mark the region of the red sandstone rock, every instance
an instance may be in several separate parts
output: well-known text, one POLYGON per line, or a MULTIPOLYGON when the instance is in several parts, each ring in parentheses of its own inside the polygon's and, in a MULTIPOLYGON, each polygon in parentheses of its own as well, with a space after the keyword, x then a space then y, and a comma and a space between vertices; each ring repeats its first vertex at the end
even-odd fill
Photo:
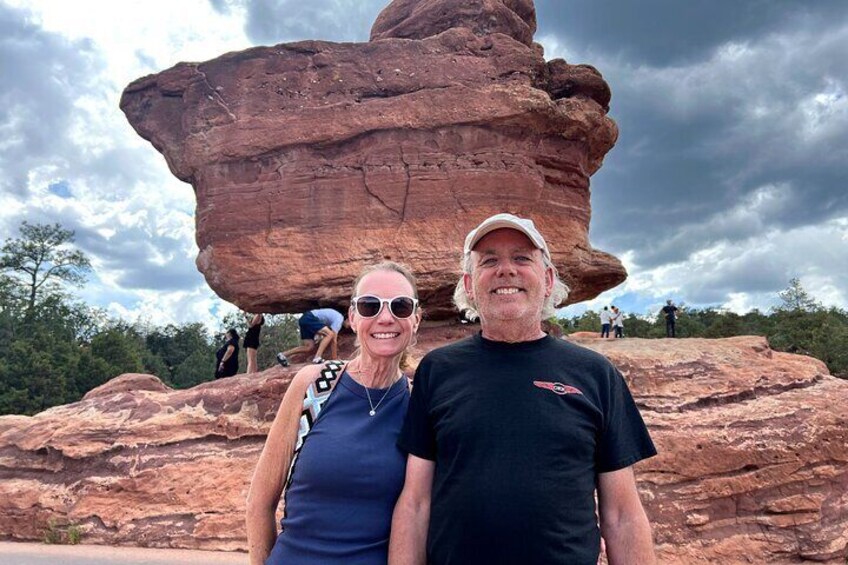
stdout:
MULTIPOLYGON (((636 466, 639 488, 653 528, 660 563, 793 563, 803 560, 844 563, 848 539, 848 383, 829 376, 823 364, 811 358, 772 352, 763 338, 747 337, 716 340, 574 339, 578 343, 607 355, 624 373, 661 454, 636 466)), ((33 417, 0 416, 0 538, 40 540, 50 520, 80 524, 85 543, 234 550, 245 548, 244 516, 246 491, 266 433, 296 367, 219 380, 184 391, 123 390, 127 377, 112 383, 113 394, 99 394, 74 404, 54 408, 33 417)), ((422 331, 415 356, 477 330, 477 326, 429 326, 422 331)), ((349 353, 348 339, 341 346, 349 353)))
POLYGON ((457 276, 461 245, 467 231, 488 215, 506 211, 532 217, 546 236, 556 264, 573 290, 568 303, 589 299, 624 280, 626 273, 618 260, 588 244, 589 180, 617 139, 617 127, 607 115, 609 87, 592 67, 545 60, 532 42, 536 15, 531 0, 476 0, 460 3, 443 0, 398 0, 387 7, 374 25, 372 42, 357 45, 307 41, 227 54, 206 63, 186 64, 134 81, 124 92, 120 106, 137 132, 161 151, 175 176, 193 185, 197 199, 198 266, 215 293, 249 311, 295 312, 320 305, 345 309, 350 284, 363 266, 387 258, 407 262, 420 277, 421 297, 432 320, 454 316, 450 299, 457 276))
POLYGON ((843 564, 848 556, 848 469, 848 382, 830 376, 825 365, 816 359, 771 351, 764 337, 740 337, 717 340, 701 339, 673 339, 576 340, 610 358, 622 371, 630 385, 660 454, 636 466, 639 488, 653 527, 660 564, 715 563, 793 563, 804 560, 843 564))
POLYGON ((103 384, 89 391, 83 398, 85 400, 101 396, 109 396, 121 392, 136 392, 146 390, 157 392, 166 392, 172 390, 165 385, 155 376, 146 374, 130 373, 126 373, 114 378, 103 384))
POLYGON ((379 15, 372 28, 370 41, 391 38, 423 39, 453 28, 463 27, 470 30, 480 37, 498 33, 505 34, 530 47, 536 28, 535 7, 532 0, 465 0, 459 3, 454 0, 396 0, 384 9, 379 15))

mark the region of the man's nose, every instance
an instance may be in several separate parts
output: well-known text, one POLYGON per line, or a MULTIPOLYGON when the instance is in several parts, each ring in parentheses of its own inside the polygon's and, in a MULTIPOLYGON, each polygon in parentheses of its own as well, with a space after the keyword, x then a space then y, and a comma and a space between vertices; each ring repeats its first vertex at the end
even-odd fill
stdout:
POLYGON ((516 273, 515 265, 511 259, 506 259, 498 262, 497 276, 510 276, 516 273))

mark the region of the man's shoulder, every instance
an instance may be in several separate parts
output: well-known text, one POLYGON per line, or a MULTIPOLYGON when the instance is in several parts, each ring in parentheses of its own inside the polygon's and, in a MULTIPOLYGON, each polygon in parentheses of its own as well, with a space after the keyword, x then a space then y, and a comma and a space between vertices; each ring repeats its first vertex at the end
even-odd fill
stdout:
POLYGON ((558 339, 551 345, 557 349, 558 354, 564 357, 569 363, 576 364, 589 368, 595 368, 601 370, 606 370, 613 367, 611 361, 603 355, 587 347, 577 344, 566 339, 558 339))

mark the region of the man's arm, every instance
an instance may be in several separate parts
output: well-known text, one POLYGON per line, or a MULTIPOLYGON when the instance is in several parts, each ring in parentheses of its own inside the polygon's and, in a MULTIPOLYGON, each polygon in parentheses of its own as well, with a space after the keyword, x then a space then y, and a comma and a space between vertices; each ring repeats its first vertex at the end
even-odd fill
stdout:
POLYGON ((389 565, 424 565, 426 561, 426 545, 430 513, 430 501, 435 463, 429 460, 420 458, 410 454, 408 459, 404 486, 394 510, 389 548, 389 565))
POLYGON ((601 533, 605 541, 609 565, 651 565, 656 563, 650 526, 639 497, 632 468, 628 467, 616 471, 599 474, 598 493, 601 533))

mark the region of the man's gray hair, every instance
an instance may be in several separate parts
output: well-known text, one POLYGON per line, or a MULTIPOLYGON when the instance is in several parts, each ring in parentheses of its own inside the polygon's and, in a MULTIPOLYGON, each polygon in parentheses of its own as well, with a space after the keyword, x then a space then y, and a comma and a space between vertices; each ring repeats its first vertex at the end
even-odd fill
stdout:
MULTIPOLYGON (((541 314, 543 320, 555 316, 556 309, 568 296, 570 289, 560 278, 556 268, 546 256, 542 254, 543 262, 545 269, 550 267, 553 271, 554 281, 552 292, 545 300, 541 314)), ((475 304, 467 294, 463 281, 463 276, 461 275, 454 291, 453 300, 456 307, 468 320, 475 321, 480 317, 475 304)), ((461 269, 463 274, 473 274, 473 264, 471 260, 471 253, 467 253, 461 261, 461 269)))

